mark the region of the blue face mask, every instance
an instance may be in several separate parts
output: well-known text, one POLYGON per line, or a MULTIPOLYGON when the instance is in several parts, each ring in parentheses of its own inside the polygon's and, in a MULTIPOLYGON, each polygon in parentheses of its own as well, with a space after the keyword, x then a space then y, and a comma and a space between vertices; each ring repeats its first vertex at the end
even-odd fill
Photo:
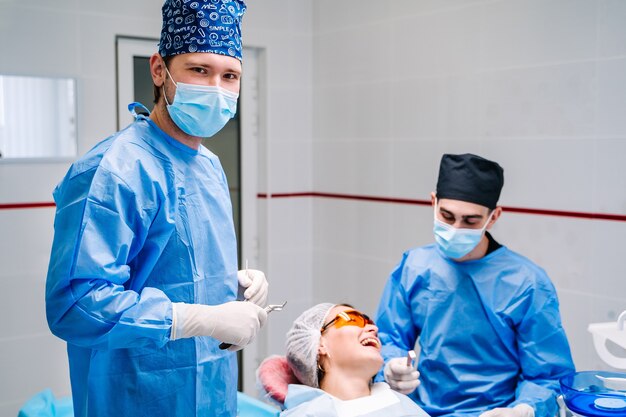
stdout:
POLYGON ((479 243, 493 214, 493 210, 484 225, 481 229, 476 229, 456 228, 448 224, 437 219, 437 205, 436 203, 434 217, 434 227, 433 229, 436 242, 443 253, 448 257, 452 259, 459 259, 471 252, 479 243))
POLYGON ((176 85, 176 91, 173 102, 169 103, 164 92, 168 112, 171 118, 182 131, 192 136, 207 138, 211 137, 221 130, 229 120, 236 115, 238 94, 216 86, 207 86, 175 82, 166 67, 167 74, 176 85))

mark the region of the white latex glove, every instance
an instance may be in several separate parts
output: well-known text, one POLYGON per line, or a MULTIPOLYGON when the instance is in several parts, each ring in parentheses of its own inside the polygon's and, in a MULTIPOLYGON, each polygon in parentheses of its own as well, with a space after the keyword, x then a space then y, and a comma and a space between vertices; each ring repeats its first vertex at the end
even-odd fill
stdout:
POLYGON ((265 307, 268 293, 268 284, 265 275, 262 271, 250 269, 238 271, 237 275, 240 286, 246 289, 244 293, 244 299, 253 303, 261 307, 265 307))
POLYGON ((407 366, 407 361, 406 357, 400 357, 391 359, 390 359, 385 366, 384 371, 384 377, 386 381, 392 389, 403 394, 407 395, 413 392, 420 385, 419 376, 419 372, 411 366, 407 366))
POLYGON ((485 412, 480 415, 480 417, 534 417, 535 413, 533 408, 527 404, 519 404, 511 408, 496 408, 485 412))
POLYGON ((252 341, 260 328, 264 325, 267 318, 267 314, 264 309, 251 302, 234 301, 212 306, 200 304, 172 303, 173 311, 173 320, 170 340, 198 336, 210 336, 220 341, 234 345, 232 350, 238 350, 252 341))

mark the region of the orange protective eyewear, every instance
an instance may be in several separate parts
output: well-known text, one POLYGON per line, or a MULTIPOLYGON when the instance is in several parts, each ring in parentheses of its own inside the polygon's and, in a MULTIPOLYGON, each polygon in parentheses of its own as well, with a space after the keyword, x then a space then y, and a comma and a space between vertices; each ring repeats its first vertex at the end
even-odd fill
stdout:
POLYGON ((362 313, 355 310, 351 310, 347 311, 344 311, 337 314, 336 317, 324 325, 321 329, 321 334, 331 326, 334 325, 335 328, 340 328, 346 326, 356 326, 362 328, 369 324, 374 326, 374 322, 366 315, 362 313))

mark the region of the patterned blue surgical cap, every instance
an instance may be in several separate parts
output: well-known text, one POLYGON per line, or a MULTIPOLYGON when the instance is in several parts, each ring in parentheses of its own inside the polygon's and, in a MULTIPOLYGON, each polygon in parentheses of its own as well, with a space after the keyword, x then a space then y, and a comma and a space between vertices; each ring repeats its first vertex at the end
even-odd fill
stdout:
POLYGON ((235 57, 241 61, 242 57, 241 20, 246 10, 246 6, 243 0, 165 0, 162 9, 163 23, 159 47, 159 53, 163 57, 192 52, 207 52, 235 57))

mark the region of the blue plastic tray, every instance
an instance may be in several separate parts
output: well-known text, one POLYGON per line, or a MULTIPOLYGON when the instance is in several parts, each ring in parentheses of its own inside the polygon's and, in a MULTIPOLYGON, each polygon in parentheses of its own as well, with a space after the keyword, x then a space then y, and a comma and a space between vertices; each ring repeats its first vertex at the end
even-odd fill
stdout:
POLYGON ((612 390, 605 388, 603 382, 596 376, 626 378, 626 374, 613 372, 599 371, 585 371, 570 374, 560 379, 561 389, 565 403, 572 412, 588 417, 609 417, 626 416, 626 392, 612 390))

